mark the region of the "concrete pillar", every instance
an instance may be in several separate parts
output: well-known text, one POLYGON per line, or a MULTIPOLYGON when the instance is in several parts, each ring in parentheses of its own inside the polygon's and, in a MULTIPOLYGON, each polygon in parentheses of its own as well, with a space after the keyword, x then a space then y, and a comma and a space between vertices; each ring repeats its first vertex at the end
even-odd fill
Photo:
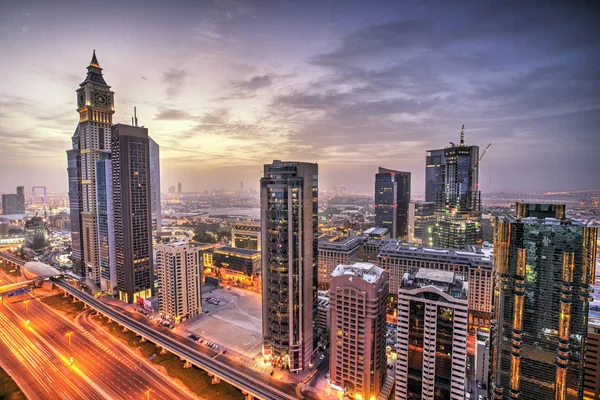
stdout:
POLYGON ((127 329, 124 325, 123 328, 123 332, 127 332, 127 329))
POLYGON ((141 343, 143 343, 147 341, 145 337, 141 337, 140 342, 141 343))
POLYGON ((248 393, 245 395, 245 399, 248 400, 253 400, 254 398, 252 394, 248 393))
POLYGON ((211 384, 216 384, 220 383, 220 378, 219 378, 215 375, 213 375, 212 379, 211 384))
POLYGON ((167 350, 165 348, 161 348, 160 353, 161 354, 167 354, 167 350))
POLYGON ((192 366, 191 362, 186 360, 184 363, 183 369, 184 368, 191 368, 192 366))

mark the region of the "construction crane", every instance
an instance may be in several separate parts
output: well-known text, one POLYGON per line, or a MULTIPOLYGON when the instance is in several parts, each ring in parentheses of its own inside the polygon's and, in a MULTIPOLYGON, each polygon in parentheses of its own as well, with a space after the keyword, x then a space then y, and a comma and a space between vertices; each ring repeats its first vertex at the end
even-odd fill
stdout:
POLYGON ((493 143, 489 143, 487 147, 484 150, 482 154, 477 161, 477 162, 473 168, 471 172, 474 172, 477 168, 479 164, 492 144, 493 143))

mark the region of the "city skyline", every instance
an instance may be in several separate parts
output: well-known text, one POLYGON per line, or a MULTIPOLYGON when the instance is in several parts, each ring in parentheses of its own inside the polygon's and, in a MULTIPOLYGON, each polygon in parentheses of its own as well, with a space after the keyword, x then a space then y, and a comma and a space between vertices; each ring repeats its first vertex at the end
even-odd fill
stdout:
POLYGON ((17 185, 33 186, 43 183, 52 191, 66 192, 68 183, 64 155, 77 121, 74 115, 77 99, 74 88, 85 79, 82 71, 95 47, 107 81, 116 93, 115 122, 129 123, 136 105, 140 124, 150 128, 161 149, 162 187, 182 181, 190 191, 222 186, 237 188, 243 180, 247 189, 258 189, 261 166, 277 158, 320 163, 322 189, 341 182, 351 190, 372 191, 374 173, 379 165, 412 173, 414 194, 424 192, 425 151, 459 141, 460 126, 465 123, 466 143, 482 147, 494 143, 481 166, 481 191, 598 189, 597 139, 594 135, 598 117, 597 43, 598 25, 586 8, 555 3, 462 5, 451 8, 437 2, 410 7, 382 1, 376 7, 344 3, 300 3, 215 1, 210 3, 178 2, 179 8, 157 3, 108 5, 88 16, 86 4, 74 2, 59 8, 32 1, 9 6, 0 14, 1 50, 5 56, 0 72, 11 77, 0 92, 0 130, 6 154, 0 163, 2 193, 11 193, 17 185))

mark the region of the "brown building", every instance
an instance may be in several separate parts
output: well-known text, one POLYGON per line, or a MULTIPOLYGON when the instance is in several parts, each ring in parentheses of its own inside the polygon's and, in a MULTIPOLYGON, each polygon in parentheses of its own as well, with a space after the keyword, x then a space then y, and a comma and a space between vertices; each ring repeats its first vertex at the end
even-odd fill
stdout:
POLYGON ((329 290, 331 275, 336 267, 341 264, 350 265, 356 262, 360 261, 363 239, 362 237, 354 236, 339 239, 327 237, 320 238, 318 243, 319 255, 318 286, 319 290, 329 290))
POLYGON ((584 378, 583 387, 584 392, 583 397, 584 400, 600 400, 600 320, 591 318, 588 325, 588 333, 585 346, 584 378))
POLYGON ((332 274, 330 291, 331 329, 330 378, 333 387, 356 398, 370 399, 378 395, 385 381, 387 361, 386 356, 386 309, 388 294, 388 274, 382 269, 370 263, 356 263, 352 265, 339 265, 332 274))

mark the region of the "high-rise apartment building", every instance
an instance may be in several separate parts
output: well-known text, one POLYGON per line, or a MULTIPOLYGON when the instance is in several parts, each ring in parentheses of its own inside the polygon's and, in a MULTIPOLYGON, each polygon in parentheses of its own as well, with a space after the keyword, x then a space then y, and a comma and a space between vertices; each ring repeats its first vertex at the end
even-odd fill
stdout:
POLYGON ((148 129, 144 128, 120 124, 112 126, 112 154, 113 198, 117 287, 118 296, 123 301, 130 303, 135 302, 137 297, 148 298, 152 296, 154 288, 152 240, 150 166, 148 129))
POLYGON ((398 238, 403 239, 407 238, 408 230, 408 212, 410 200, 411 186, 411 176, 409 172, 396 171, 380 167, 375 178, 375 226, 383 228, 387 228, 391 234, 392 238, 398 238))
POLYGON ((407 245, 396 241, 387 241, 382 247, 379 252, 376 263, 389 273, 390 287, 390 294, 396 297, 400 291, 402 281, 405 275, 413 268, 425 268, 434 270, 454 272, 461 276, 463 280, 468 286, 469 327, 489 326, 492 315, 493 285, 493 266, 489 255, 480 252, 458 251, 451 249, 441 249, 407 245))
POLYGON ((256 221, 241 221, 233 224, 231 233, 232 237, 231 239, 233 247, 261 251, 261 229, 260 222, 256 221))
POLYGON ((155 237, 162 232, 162 217, 161 196, 160 173, 160 149, 158 144, 151 138, 149 138, 150 169, 151 199, 152 229, 154 238, 155 237))
POLYGON ((490 381, 492 399, 518 398, 523 400, 536 399, 581 399, 583 394, 584 371, 583 364, 584 346, 588 330, 587 319, 595 268, 597 229, 580 223, 564 219, 502 216, 496 218, 494 248, 496 280, 494 306, 495 312, 492 336, 490 381))
POLYGON ((71 204, 72 224, 73 257, 75 268, 80 267, 78 272, 95 283, 100 284, 100 268, 99 261, 97 209, 95 175, 96 162, 100 159, 101 153, 111 148, 110 130, 114 111, 114 94, 103 78, 102 70, 94 53, 87 69, 87 75, 77 91, 77 110, 79 114, 79 122, 72 139, 73 149, 67 151, 69 180, 69 195, 71 204), (80 225, 79 230, 75 225, 78 221, 80 225))
POLYGON ((159 311, 164 318, 177 322, 196 316, 202 312, 201 303, 202 261, 201 248, 193 243, 183 242, 163 244, 156 245, 156 271, 158 283, 158 295, 159 311))
POLYGON ((426 159, 426 163, 425 178, 426 182, 425 191, 425 202, 435 202, 439 195, 437 194, 445 191, 445 174, 446 162, 444 154, 444 149, 438 149, 436 150, 427 150, 426 159))
POLYGON ((387 368, 386 343, 387 324, 386 319, 386 309, 388 294, 388 276, 384 270, 370 263, 356 263, 352 265, 340 265, 332 272, 330 293, 331 327, 330 377, 332 386, 355 398, 370 399, 377 397, 385 381, 387 368))
POLYGON ((318 269, 318 286, 319 290, 329 290, 329 286, 332 273, 339 264, 350 265, 362 260, 362 244, 364 240, 361 236, 352 236, 332 241, 327 237, 321 238, 318 243, 319 256, 318 269))
POLYGON ((293 371, 301 371, 307 369, 316 350, 317 338, 315 334, 315 324, 317 308, 318 224, 318 165, 313 163, 293 162, 283 162, 278 160, 264 166, 264 176, 261 180, 262 283, 263 287, 263 351, 265 356, 271 359, 272 364, 293 371))
POLYGON ((600 319, 591 317, 589 320, 587 337, 585 344, 585 354, 583 390, 583 400, 600 400, 600 319))
POLYGON ((420 399, 441 399, 464 400, 466 391, 467 337, 468 292, 467 285, 462 276, 455 272, 421 268, 413 268, 403 277, 398 298, 397 352, 395 400, 420 399))
POLYGON ((115 241, 114 218, 113 195, 113 185, 112 166, 110 156, 110 152, 107 151, 100 154, 100 158, 96 163, 96 192, 98 227, 98 240, 100 275, 100 286, 101 290, 114 294, 117 286, 116 267, 115 241))
POLYGON ((2 202, 3 214, 7 215, 14 214, 25 214, 25 209, 24 186, 17 186, 17 194, 2 194, 2 202))

